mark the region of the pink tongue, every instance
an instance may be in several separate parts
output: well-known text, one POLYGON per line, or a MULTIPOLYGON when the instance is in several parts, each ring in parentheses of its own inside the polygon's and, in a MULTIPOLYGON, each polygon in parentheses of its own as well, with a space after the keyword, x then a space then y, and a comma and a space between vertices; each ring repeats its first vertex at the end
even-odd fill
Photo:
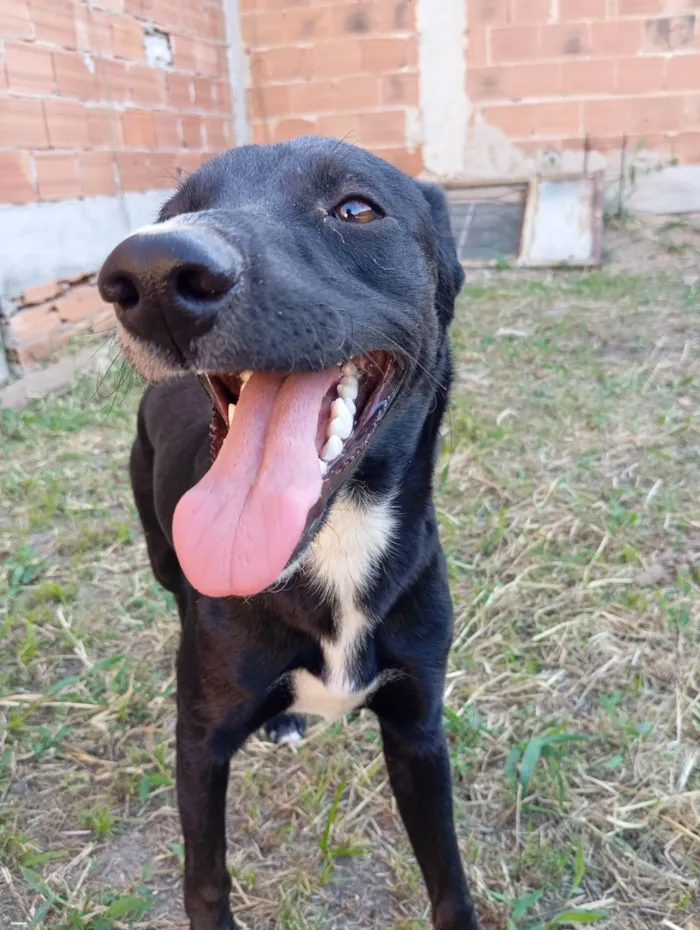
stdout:
POLYGON ((196 590, 211 597, 255 595, 273 583, 285 568, 303 533, 309 510, 320 497, 322 486, 316 443, 317 427, 323 399, 338 376, 337 369, 318 373, 289 375, 285 378, 273 374, 253 373, 237 404, 234 419, 215 462, 202 480, 183 496, 176 507, 173 524, 174 545, 183 572, 196 590))

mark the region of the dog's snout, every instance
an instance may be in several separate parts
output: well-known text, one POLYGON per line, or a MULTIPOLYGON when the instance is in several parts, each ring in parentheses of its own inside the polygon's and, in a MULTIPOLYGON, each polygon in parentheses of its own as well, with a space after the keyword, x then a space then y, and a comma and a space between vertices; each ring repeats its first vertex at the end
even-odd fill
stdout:
POLYGON ((99 292, 104 300, 114 305, 118 316, 125 326, 136 335, 158 342, 157 333, 164 319, 170 335, 181 345, 212 328, 218 313, 239 286, 242 273, 242 258, 240 252, 215 231, 196 225, 170 227, 164 224, 137 232, 121 242, 106 259, 98 279, 99 292))

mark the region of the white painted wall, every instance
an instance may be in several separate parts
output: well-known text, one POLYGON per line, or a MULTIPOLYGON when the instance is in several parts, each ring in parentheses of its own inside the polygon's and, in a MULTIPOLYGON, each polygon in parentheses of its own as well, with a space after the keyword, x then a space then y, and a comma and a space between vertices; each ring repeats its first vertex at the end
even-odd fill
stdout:
POLYGON ((426 172, 443 180, 462 177, 464 165, 470 109, 466 91, 466 34, 467 20, 465 0, 418 0, 417 11, 419 79, 419 104, 422 118, 423 138, 423 159, 426 172))
POLYGON ((110 250, 129 232, 155 219, 161 205, 174 192, 158 190, 141 193, 128 193, 120 197, 99 197, 53 202, 0 206, 0 297, 14 297, 25 288, 67 276, 98 270, 110 250))

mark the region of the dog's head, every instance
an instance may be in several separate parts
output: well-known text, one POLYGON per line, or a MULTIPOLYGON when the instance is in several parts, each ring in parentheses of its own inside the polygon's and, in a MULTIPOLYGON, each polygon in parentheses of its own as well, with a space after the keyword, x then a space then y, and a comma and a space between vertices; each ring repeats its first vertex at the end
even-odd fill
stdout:
POLYGON ((431 385, 464 274, 455 253, 445 198, 438 188, 420 184, 370 153, 330 139, 305 138, 277 145, 240 147, 212 160, 192 174, 162 210, 158 223, 128 236, 107 258, 98 281, 102 297, 115 305, 123 351, 134 367, 150 381, 196 372, 212 398, 213 465, 208 473, 178 504, 173 525, 174 543, 183 569, 196 590, 214 596, 255 594, 279 577, 329 499, 376 442, 418 384, 431 385))

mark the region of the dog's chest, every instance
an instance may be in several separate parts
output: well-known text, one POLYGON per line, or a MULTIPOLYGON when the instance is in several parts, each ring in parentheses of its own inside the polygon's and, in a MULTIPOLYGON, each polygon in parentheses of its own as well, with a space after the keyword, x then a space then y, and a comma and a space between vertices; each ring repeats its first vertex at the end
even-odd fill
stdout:
POLYGON ((378 677, 369 683, 358 677, 357 658, 372 621, 360 605, 359 596, 377 570, 381 556, 390 545, 394 522, 390 501, 362 504, 343 498, 336 502, 326 523, 312 544, 304 566, 315 582, 331 596, 336 604, 335 617, 336 636, 331 640, 321 640, 324 663, 322 675, 317 677, 302 669, 292 673, 292 685, 294 693, 293 711, 318 715, 331 719, 345 715, 364 702, 380 683, 378 677))

